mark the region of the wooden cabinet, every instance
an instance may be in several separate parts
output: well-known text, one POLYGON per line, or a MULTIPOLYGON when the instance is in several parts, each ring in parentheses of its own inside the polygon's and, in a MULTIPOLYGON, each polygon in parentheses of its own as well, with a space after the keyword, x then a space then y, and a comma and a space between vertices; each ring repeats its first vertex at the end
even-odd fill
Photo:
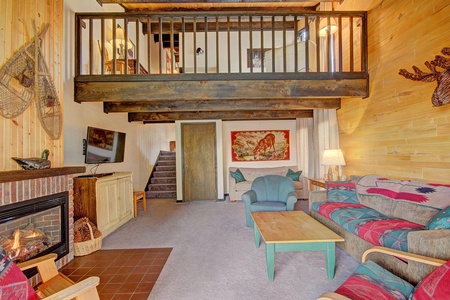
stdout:
POLYGON ((97 225, 98 229, 102 232, 102 236, 105 237, 128 221, 133 217, 133 195, 132 172, 119 172, 112 175, 101 177, 78 177, 74 178, 74 221, 85 216, 97 225))

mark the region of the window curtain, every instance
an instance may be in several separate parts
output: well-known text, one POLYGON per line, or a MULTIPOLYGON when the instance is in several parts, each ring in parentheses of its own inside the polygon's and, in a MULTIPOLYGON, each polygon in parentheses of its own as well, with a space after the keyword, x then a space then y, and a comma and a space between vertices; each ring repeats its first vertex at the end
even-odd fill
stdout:
POLYGON ((311 178, 323 178, 325 173, 325 167, 321 165, 322 161, 322 157, 324 150, 329 149, 339 148, 339 135, 336 109, 332 109, 328 110, 313 110, 313 119, 303 118, 297 120, 296 124, 297 128, 298 154, 299 169, 303 170, 302 175, 311 178))

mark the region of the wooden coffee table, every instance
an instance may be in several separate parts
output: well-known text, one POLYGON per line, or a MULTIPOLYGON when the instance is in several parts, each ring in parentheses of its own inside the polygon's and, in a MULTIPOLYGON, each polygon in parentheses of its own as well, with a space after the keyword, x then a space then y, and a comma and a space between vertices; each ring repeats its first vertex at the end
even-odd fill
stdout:
POLYGON ((344 239, 310 216, 302 211, 283 211, 279 212, 252 212, 251 214, 254 221, 254 234, 256 247, 259 248, 261 235, 266 243, 266 257, 269 281, 273 281, 274 277, 274 264, 275 252, 314 251, 324 251, 325 255, 328 279, 334 279, 335 265, 335 242, 342 242, 344 239))

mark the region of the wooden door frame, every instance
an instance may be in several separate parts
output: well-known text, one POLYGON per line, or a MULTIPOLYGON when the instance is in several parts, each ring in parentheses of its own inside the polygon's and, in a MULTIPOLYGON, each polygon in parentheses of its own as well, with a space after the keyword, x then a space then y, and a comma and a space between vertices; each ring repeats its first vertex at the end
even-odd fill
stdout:
MULTIPOLYGON (((185 123, 181 124, 181 131, 182 135, 181 138, 182 158, 182 175, 183 193, 183 197, 184 201, 188 201, 186 199, 186 190, 184 189, 185 185, 185 169, 186 165, 185 164, 186 162, 184 149, 185 149, 184 145, 183 127, 188 126, 195 125, 193 126, 200 125, 209 125, 213 127, 215 136, 214 137, 214 159, 215 165, 213 166, 214 168, 215 177, 214 184, 214 188, 216 195, 215 195, 217 199, 217 195, 218 188, 217 179, 218 175, 217 158, 217 132, 216 123, 214 122, 200 122, 202 123, 195 122, 191 122, 189 123, 185 123)), ((210 200, 214 200, 216 199, 212 199, 210 200)))
POLYGON ((176 131, 176 144, 181 145, 177 148, 181 148, 176 153, 176 163, 177 191, 177 202, 184 202, 183 179, 183 164, 182 141, 182 132, 181 125, 187 123, 216 123, 216 176, 217 180, 216 184, 217 190, 217 199, 223 199, 224 195, 224 191, 223 150, 222 120, 196 120, 190 121, 184 120, 182 121, 175 121, 176 131))

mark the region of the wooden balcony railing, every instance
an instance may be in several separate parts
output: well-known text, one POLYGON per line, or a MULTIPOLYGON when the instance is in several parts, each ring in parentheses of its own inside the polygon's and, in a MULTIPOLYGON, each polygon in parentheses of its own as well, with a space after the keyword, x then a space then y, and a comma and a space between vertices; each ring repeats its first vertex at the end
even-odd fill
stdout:
POLYGON ((283 78, 303 76, 307 73, 319 80, 320 76, 312 74, 329 74, 335 79, 339 73, 367 74, 367 25, 365 12, 348 12, 260 13, 254 12, 236 13, 212 12, 204 13, 164 13, 147 14, 133 13, 76 13, 76 77, 102 75, 177 76, 177 80, 196 78, 214 78, 238 80, 242 78, 283 78))

